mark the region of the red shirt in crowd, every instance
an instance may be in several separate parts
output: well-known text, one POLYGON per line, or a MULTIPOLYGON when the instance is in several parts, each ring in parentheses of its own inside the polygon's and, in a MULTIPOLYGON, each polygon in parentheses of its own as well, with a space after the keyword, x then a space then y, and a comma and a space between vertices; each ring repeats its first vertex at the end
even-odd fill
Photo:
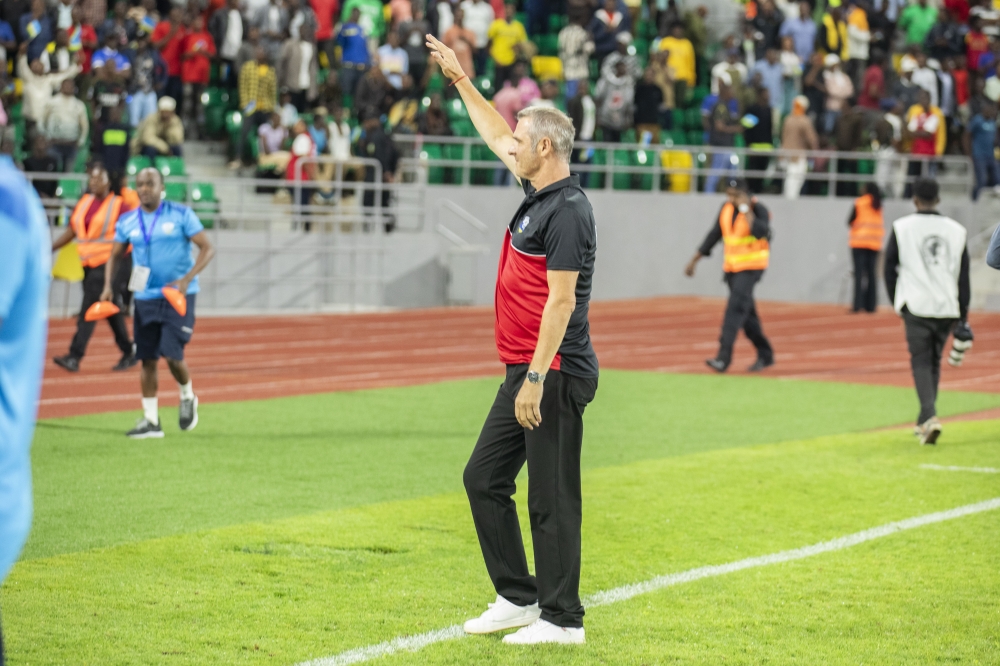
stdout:
POLYGON ((970 11, 969 2, 966 0, 944 0, 944 7, 950 12, 951 12, 957 22, 961 24, 965 24, 967 23, 970 11))
POLYGON ((315 36, 317 41, 323 41, 331 39, 333 35, 333 29, 339 9, 339 0, 309 0, 317 19, 317 28, 315 36))
POLYGON ((978 69, 980 57, 989 51, 990 47, 989 39, 984 33, 970 30, 965 37, 967 64, 970 69, 978 69))
POLYGON ((95 29, 90 24, 81 24, 70 28, 68 36, 72 45, 74 33, 78 30, 80 34, 81 50, 83 57, 83 61, 81 65, 82 72, 86 74, 91 71, 91 58, 95 48, 88 48, 86 45, 97 46, 97 35, 95 29))
MULTIPOLYGON (((160 53, 166 65, 169 76, 181 76, 181 56, 185 37, 187 33, 183 25, 178 27, 177 31, 174 36, 160 49, 160 53)), ((151 36, 151 41, 155 43, 161 41, 169 35, 172 26, 168 20, 163 20, 158 23, 151 36)))
POLYGON ((962 105, 968 102, 970 96, 969 87, 969 75, 967 70, 961 69, 956 69, 951 72, 954 82, 954 87, 956 104, 962 105))
POLYGON ((875 64, 867 68, 864 75, 862 85, 861 92, 858 98, 858 105, 870 109, 878 109, 880 100, 884 92, 884 74, 881 68, 875 64))
POLYGON ((208 84, 210 80, 210 69, 211 59, 216 53, 216 48, 212 37, 207 31, 187 33, 184 39, 182 52, 183 56, 181 78, 184 83, 208 84))

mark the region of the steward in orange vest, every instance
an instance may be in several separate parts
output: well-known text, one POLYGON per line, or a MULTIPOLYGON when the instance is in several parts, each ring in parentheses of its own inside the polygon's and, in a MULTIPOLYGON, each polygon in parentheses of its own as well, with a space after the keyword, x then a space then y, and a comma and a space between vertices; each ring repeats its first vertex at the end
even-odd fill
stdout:
POLYGON ((749 368, 749 372, 757 372, 774 364, 773 349, 764 334, 754 301, 753 290, 769 263, 770 245, 769 211, 748 193, 745 181, 735 178, 728 181, 726 191, 728 199, 723 205, 716 220, 698 251, 687 265, 685 272, 690 278, 694 275, 697 262, 704 257, 710 256, 713 247, 721 240, 724 246, 723 269, 730 293, 720 337, 719 351, 715 358, 706 360, 706 364, 718 372, 725 372, 731 362, 733 348, 737 334, 742 329, 757 349, 757 359, 749 368))
POLYGON ((875 312, 877 305, 877 286, 876 267, 878 254, 882 247, 884 236, 884 224, 881 197, 878 187, 873 182, 865 185, 865 194, 855 200, 854 207, 848 219, 850 229, 849 240, 854 268, 855 291, 852 312, 875 312))
MULTIPOLYGON (((82 197, 74 209, 67 229, 53 244, 53 252, 75 240, 84 271, 83 288, 83 300, 78 318, 77 329, 67 355, 53 358, 56 364, 71 372, 77 372, 96 324, 85 320, 85 313, 90 306, 99 301, 105 280, 105 267, 112 250, 116 225, 120 216, 132 208, 120 194, 113 191, 107 170, 99 163, 90 168, 87 194, 82 197)), ((122 358, 112 369, 116 371, 126 370, 136 364, 133 343, 127 331, 124 314, 118 313, 108 319, 117 344, 122 352, 122 358)), ((131 269, 130 256, 117 272, 115 303, 124 310, 121 294, 125 291, 131 269)))

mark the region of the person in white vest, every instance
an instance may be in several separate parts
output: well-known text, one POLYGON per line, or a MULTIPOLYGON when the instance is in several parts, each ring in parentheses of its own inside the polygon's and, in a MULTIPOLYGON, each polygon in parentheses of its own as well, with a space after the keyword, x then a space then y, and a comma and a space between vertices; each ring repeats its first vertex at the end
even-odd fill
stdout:
POLYGON ((935 444, 943 430, 935 409, 943 350, 948 337, 959 322, 962 329, 969 331, 967 321, 970 298, 969 256, 966 244, 967 231, 961 224, 938 213, 935 208, 939 202, 939 187, 934 179, 920 179, 913 185, 914 201, 917 212, 894 221, 885 252, 885 279, 887 291, 897 313, 903 318, 920 409, 915 432, 922 444, 935 444))

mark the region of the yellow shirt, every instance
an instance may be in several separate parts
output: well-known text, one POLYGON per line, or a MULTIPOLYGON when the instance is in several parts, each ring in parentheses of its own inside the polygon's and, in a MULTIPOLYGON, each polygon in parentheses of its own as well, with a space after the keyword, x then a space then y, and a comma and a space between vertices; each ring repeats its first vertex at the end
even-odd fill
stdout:
POLYGON ((510 66, 515 62, 516 58, 515 46, 528 40, 524 26, 517 19, 510 23, 500 19, 495 19, 488 29, 488 37, 491 41, 490 54, 498 66, 510 66))
POLYGON ((678 39, 671 36, 667 36, 660 40, 660 51, 669 51, 668 64, 674 71, 675 79, 687 82, 688 86, 694 87, 696 80, 695 55, 692 43, 686 38, 678 39))

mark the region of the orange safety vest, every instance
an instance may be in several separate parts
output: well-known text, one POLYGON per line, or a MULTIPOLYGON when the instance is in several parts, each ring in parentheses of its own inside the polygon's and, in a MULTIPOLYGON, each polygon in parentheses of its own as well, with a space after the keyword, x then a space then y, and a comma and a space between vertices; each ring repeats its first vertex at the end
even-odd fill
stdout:
POLYGON ((769 241, 765 238, 756 238, 750 234, 750 224, 746 216, 740 212, 734 216, 736 208, 731 202, 727 202, 721 210, 719 220, 724 246, 724 261, 723 268, 725 272, 732 273, 750 270, 763 270, 768 267, 769 259, 769 241))
POLYGON ((95 198, 93 194, 86 194, 80 199, 71 216, 70 223, 76 236, 77 250, 83 267, 94 267, 103 265, 108 261, 113 247, 116 224, 121 211, 123 199, 111 192, 102 202, 91 220, 89 229, 85 228, 85 217, 95 198))
POLYGON ((884 236, 884 227, 882 209, 877 210, 872 206, 872 196, 867 194, 855 199, 855 216, 850 228, 849 244, 850 248, 866 249, 878 251, 882 249, 882 244, 884 236))

